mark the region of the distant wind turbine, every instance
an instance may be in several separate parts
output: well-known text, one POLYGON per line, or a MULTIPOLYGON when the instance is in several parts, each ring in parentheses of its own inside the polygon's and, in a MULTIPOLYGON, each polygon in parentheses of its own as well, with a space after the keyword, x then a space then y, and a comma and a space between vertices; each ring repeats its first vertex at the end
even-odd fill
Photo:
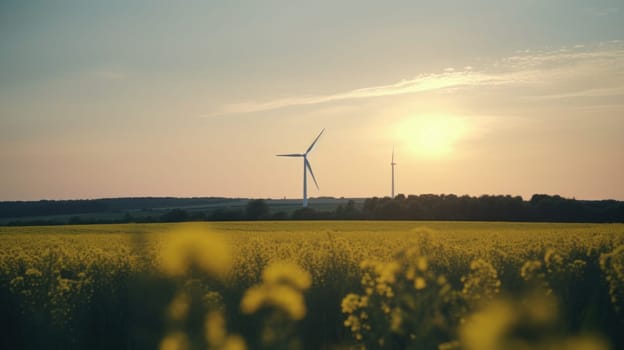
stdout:
POLYGON ((395 172, 394 168, 396 164, 394 160, 394 147, 393 145, 392 155, 391 166, 392 170, 391 189, 391 198, 394 198, 395 196, 395 172))
POLYGON ((320 137, 323 133, 325 129, 323 129, 308 148, 305 153, 301 154, 281 154, 275 155, 281 157, 302 157, 304 161, 303 166, 304 171, 303 174, 303 207, 307 207, 308 203, 307 192, 307 171, 309 171, 316 186, 318 190, 319 187, 312 170, 310 163, 307 158, 308 153, 312 150, 315 145, 320 137))

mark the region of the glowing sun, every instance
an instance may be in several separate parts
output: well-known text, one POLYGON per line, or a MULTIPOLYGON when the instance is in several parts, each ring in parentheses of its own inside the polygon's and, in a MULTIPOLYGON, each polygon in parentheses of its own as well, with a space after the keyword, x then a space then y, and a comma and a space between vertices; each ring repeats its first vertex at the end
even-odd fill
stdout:
POLYGON ((436 158, 447 157, 453 153, 456 143, 468 133, 468 126, 465 118, 441 115, 427 115, 425 116, 412 116, 402 120, 396 125, 395 136, 400 146, 410 152, 421 157, 432 158, 436 158))

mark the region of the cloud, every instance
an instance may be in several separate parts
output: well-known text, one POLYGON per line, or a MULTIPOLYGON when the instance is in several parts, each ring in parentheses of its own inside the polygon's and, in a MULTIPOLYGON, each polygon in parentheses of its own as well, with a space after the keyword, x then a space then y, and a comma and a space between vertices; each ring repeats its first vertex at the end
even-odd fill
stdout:
POLYGON ((565 93, 545 94, 537 96, 527 96, 527 99, 536 100, 564 99, 571 98, 594 97, 605 97, 620 96, 624 96, 624 86, 619 86, 617 87, 609 88, 587 89, 579 90, 565 93))
POLYGON ((585 66, 589 66, 615 60, 621 64, 624 58, 624 46, 621 41, 615 40, 608 42, 602 42, 592 46, 588 46, 579 44, 569 47, 564 46, 557 49, 549 51, 535 52, 528 50, 523 51, 527 54, 513 56, 502 59, 500 65, 517 71, 522 69, 537 68, 544 70, 551 68, 560 68, 576 64, 582 64, 585 66))
POLYGON ((505 82, 498 77, 476 72, 463 71, 461 72, 449 72, 420 75, 412 79, 401 81, 393 84, 362 88, 350 91, 328 95, 308 96, 300 96, 261 102, 248 102, 232 104, 223 106, 220 110, 212 115, 218 115, 248 113, 271 110, 293 106, 309 105, 326 103, 338 101, 390 96, 452 88, 481 85, 485 84, 492 85, 503 83, 505 82))
MULTIPOLYGON (((602 75, 607 76, 617 76, 624 75, 624 45, 622 41, 614 41, 592 45, 576 45, 569 47, 562 47, 548 51, 524 50, 515 55, 485 64, 481 69, 467 65, 462 70, 446 68, 443 72, 423 74, 391 84, 361 88, 332 94, 309 96, 296 96, 259 102, 255 101, 228 104, 204 116, 209 117, 274 110, 289 107, 321 104, 340 101, 363 99, 447 90, 466 89, 479 87, 549 85, 554 85, 558 82, 602 75)), ((624 86, 624 82, 617 80, 617 86, 595 86, 595 78, 592 86, 586 86, 573 91, 568 90, 545 93, 542 98, 558 98, 620 94, 624 86)))

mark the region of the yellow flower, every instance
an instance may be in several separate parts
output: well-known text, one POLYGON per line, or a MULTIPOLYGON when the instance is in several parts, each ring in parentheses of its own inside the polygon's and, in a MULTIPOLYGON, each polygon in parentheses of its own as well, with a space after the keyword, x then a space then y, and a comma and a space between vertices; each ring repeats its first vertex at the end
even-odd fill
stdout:
POLYGON ((241 311, 246 314, 251 314, 256 312, 262 305, 264 301, 265 297, 265 290, 264 286, 255 286, 250 288, 245 292, 241 301, 241 311))
POLYGON ((446 276, 440 275, 437 279, 437 283, 441 286, 445 285, 447 282, 446 278, 444 277, 446 276))
POLYGON ((162 350, 185 350, 189 348, 189 344, 187 336, 181 332, 175 332, 168 335, 161 341, 159 349, 162 350))
POLYGON ((256 312, 261 306, 270 306, 275 307, 283 311, 295 320, 300 320, 306 315, 306 308, 302 294, 297 290, 287 285, 261 285, 253 287, 246 291, 241 302, 241 312, 248 314, 256 312))
POLYGON ((405 274, 407 279, 410 280, 414 279, 416 275, 416 270, 412 267, 411 267, 407 269, 406 274, 405 274))
POLYGON ((424 257, 419 257, 417 261, 417 268, 421 271, 426 271, 428 267, 428 262, 426 258, 424 257))
POLYGON ((375 271, 378 275, 377 280, 378 283, 384 283, 391 284, 395 283, 396 279, 396 274, 400 268, 399 262, 394 261, 387 263, 377 263, 375 266, 375 271))
POLYGON ((414 281, 414 287, 418 290, 424 289, 426 287, 426 283, 425 279, 421 277, 417 277, 414 281))
POLYGON ((190 300, 186 293, 181 293, 175 296, 175 297, 169 305, 168 310, 169 317, 173 320, 177 321, 181 321, 186 317, 188 313, 190 300))
POLYGON ((223 239, 219 236, 206 230, 204 225, 197 224, 183 224, 177 229, 167 234, 163 240, 163 245, 160 252, 161 264, 161 268, 168 276, 183 276, 188 272, 191 266, 195 266, 199 268, 203 271, 218 277, 222 277, 229 269, 231 265, 231 259, 229 251, 229 247, 223 239))
POLYGON ((226 335, 225 325, 225 321, 223 316, 221 312, 211 312, 206 316, 205 327, 205 333, 206 339, 210 345, 214 346, 218 346, 224 342, 226 335))
POLYGON ((351 315, 347 317, 348 318, 344 321, 344 325, 349 328, 352 332, 356 333, 360 331, 362 326, 361 321, 358 317, 351 315))
POLYGON ((468 350, 497 350, 499 345, 500 338, 507 329, 509 328, 515 317, 515 311, 509 303, 498 301, 489 305, 486 309, 471 316, 466 322, 460 330, 460 334, 462 341, 468 350))
POLYGON ((234 336, 228 336, 225 341, 222 347, 223 350, 246 350, 246 344, 242 337, 236 335, 234 336))
POLYGON ((360 296, 356 294, 352 293, 349 293, 348 295, 344 297, 341 303, 341 305, 342 313, 346 313, 350 314, 357 310, 359 308, 360 302, 360 296))
POLYGON ((42 275, 41 271, 35 268, 29 268, 25 271, 25 275, 29 277, 41 277, 42 275))
POLYGON ((293 319, 298 320, 302 319, 306 313, 306 309, 303 297, 301 293, 287 286, 278 286, 272 288, 269 299, 272 303, 288 313, 293 319))
POLYGON ((546 252, 544 258, 546 265, 551 266, 561 265, 563 263, 563 259, 554 249, 550 248, 546 250, 546 252))
POLYGON ((263 281, 268 284, 278 284, 282 283, 291 285, 299 290, 305 290, 309 288, 312 281, 309 273, 294 263, 288 262, 276 262, 278 263, 273 263, 264 269, 262 275, 263 281))

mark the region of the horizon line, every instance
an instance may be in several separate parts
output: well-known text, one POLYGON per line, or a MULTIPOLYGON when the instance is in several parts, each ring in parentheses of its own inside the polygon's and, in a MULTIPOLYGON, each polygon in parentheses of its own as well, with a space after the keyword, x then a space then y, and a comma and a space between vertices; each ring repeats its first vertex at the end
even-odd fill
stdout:
MULTIPOLYGON (((73 201, 119 200, 120 199, 216 199, 239 200, 259 200, 257 199, 277 201, 302 200, 298 197, 272 197, 236 196, 232 197, 215 195, 213 196, 186 196, 164 195, 146 195, 142 196, 97 197, 67 198, 61 198, 53 199, 49 198, 31 199, 0 199, 0 203, 19 202, 39 202, 48 201, 52 202, 73 201)), ((394 198, 402 195, 406 198, 410 196, 422 196, 426 195, 466 197, 477 198, 485 196, 491 196, 496 197, 501 196, 520 197, 524 201, 529 201, 534 195, 545 195, 553 197, 558 196, 564 199, 583 201, 619 201, 624 202, 624 198, 620 199, 612 197, 608 198, 579 198, 575 196, 570 197, 554 193, 533 193, 527 200, 523 195, 515 194, 505 194, 483 193, 478 195, 465 193, 464 194, 450 193, 422 193, 416 194, 412 193, 408 194, 402 193, 397 193, 394 198)), ((307 197, 312 200, 325 199, 345 200, 354 199, 385 198, 392 198, 388 195, 356 196, 328 196, 307 197)))

